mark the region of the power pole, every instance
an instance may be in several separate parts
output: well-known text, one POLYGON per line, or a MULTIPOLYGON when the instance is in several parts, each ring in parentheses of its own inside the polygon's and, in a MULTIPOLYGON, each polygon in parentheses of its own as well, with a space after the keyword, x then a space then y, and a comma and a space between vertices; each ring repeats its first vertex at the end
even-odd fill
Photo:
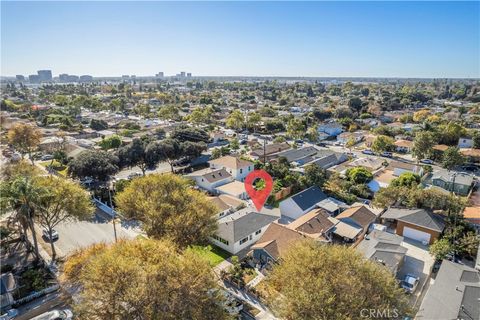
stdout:
POLYGON ((116 214, 114 214, 114 210, 112 201, 110 184, 108 190, 109 196, 110 208, 113 215, 112 223, 113 225, 114 232, 114 236, 115 242, 117 242, 117 238, 116 223, 116 214))

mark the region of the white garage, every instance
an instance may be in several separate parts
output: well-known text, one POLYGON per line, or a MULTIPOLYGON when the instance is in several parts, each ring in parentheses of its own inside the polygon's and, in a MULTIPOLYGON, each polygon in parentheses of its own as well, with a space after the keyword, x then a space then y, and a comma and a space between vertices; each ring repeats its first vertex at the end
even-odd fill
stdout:
POLYGON ((403 235, 404 237, 424 243, 428 243, 430 242, 431 234, 421 231, 405 226, 403 230, 403 235))

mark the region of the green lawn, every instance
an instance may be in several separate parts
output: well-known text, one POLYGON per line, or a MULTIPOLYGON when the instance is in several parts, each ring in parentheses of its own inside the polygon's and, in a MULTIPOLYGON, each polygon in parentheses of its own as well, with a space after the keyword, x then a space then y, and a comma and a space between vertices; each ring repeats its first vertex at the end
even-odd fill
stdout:
POLYGON ((210 245, 206 246, 193 246, 188 249, 198 254, 204 258, 209 262, 211 266, 215 266, 231 256, 229 253, 222 249, 213 245, 210 245))
MULTIPOLYGON (((61 164, 56 160, 54 160, 52 166, 53 169, 56 170, 57 173, 64 177, 68 176, 67 175, 67 166, 65 166, 61 164)), ((45 161, 38 163, 41 165, 46 168, 53 162, 50 160, 46 161, 45 161)))

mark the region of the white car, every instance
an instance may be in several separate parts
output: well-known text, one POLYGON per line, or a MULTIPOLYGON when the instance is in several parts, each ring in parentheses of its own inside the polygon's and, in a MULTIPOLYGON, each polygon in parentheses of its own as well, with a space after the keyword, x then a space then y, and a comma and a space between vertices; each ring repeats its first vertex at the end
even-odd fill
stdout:
POLYGON ((73 316, 73 315, 72 311, 68 309, 63 309, 65 310, 53 310, 42 314, 38 316, 31 319, 32 320, 71 320, 73 316))
POLYGON ((401 283, 402 288, 408 293, 413 293, 415 290, 419 282, 419 277, 417 277, 411 274, 407 274, 404 279, 401 283))
POLYGON ((52 230, 51 235, 50 234, 48 230, 44 229, 42 232, 44 238, 45 238, 49 241, 53 241, 58 240, 59 236, 58 232, 56 230, 52 230))
POLYGON ((428 164, 434 164, 434 161, 429 159, 423 159, 419 161, 421 162, 419 163, 428 164))

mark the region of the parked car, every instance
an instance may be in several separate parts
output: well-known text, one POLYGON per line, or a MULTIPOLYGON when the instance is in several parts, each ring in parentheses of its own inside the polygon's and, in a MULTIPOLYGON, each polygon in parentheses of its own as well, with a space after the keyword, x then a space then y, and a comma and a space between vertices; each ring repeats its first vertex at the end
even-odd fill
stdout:
POLYGON ((142 176, 142 173, 138 172, 133 172, 135 173, 132 173, 127 176, 128 180, 130 180, 134 178, 142 176))
POLYGON ((300 139, 296 139, 298 140, 295 140, 295 143, 298 145, 303 145, 304 141, 300 139))
POLYGON ((43 161, 52 160, 54 158, 53 155, 47 154, 42 156, 41 156, 40 160, 43 161))
POLYGON ((17 315, 18 317, 18 310, 13 308, 0 315, 0 320, 9 320, 14 319, 17 315))
POLYGON ((67 309, 61 310, 56 309, 48 312, 46 312, 38 316, 31 319, 32 320, 70 320, 73 318, 73 314, 71 310, 67 309))
POLYGON ((246 145, 247 144, 247 140, 245 139, 243 139, 239 141, 240 145, 246 145))
POLYGON ((392 158, 393 156, 392 152, 382 152, 381 155, 383 157, 392 158))
POLYGON ((465 165, 461 167, 463 169, 461 170, 472 172, 478 171, 476 170, 478 169, 477 166, 473 165, 465 165))
POLYGON ((421 162, 419 163, 428 164, 434 164, 434 161, 430 159, 423 159, 419 161, 421 162))
POLYGON ((52 230, 51 236, 48 230, 44 229, 42 232, 44 238, 51 242, 52 241, 58 240, 59 236, 58 232, 56 230, 52 230))
POLYGON ((369 149, 366 149, 362 151, 363 154, 372 155, 374 155, 374 152, 373 151, 369 149))
POLYGON ((404 279, 401 283, 402 288, 408 293, 413 293, 418 285, 419 281, 419 277, 417 277, 411 274, 407 274, 404 279))

